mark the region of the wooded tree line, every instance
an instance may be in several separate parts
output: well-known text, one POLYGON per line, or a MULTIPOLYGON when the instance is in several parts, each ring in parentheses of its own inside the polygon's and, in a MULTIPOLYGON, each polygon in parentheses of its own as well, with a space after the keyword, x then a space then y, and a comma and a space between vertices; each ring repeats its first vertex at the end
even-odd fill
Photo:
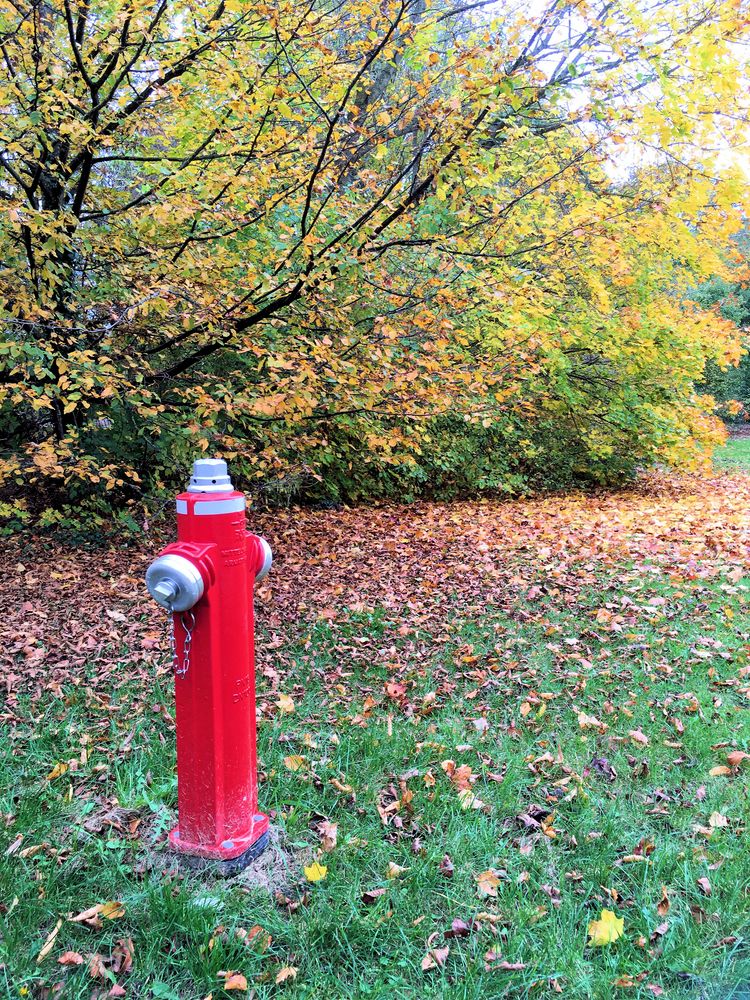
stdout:
POLYGON ((708 362, 723 368, 739 361, 742 339, 732 318, 687 294, 709 276, 733 280, 732 234, 741 227, 746 192, 726 153, 741 140, 748 114, 743 62, 750 21, 747 1, 659 0, 649 2, 547 0, 540 12, 484 0, 273 0, 0 0, 1 205, 0 475, 7 500, 29 482, 48 522, 63 501, 111 507, 142 505, 180 478, 196 450, 226 456, 247 484, 270 499, 411 495, 619 478, 651 460, 693 461, 708 453, 719 432, 708 401, 694 391, 708 362))
MULTIPOLYGON (((745 349, 750 343, 750 233, 745 229, 734 239, 735 251, 741 256, 738 265, 732 269, 729 277, 716 276, 703 283, 694 290, 693 297, 705 309, 717 309, 722 316, 736 325, 741 332, 745 349)), ((711 360, 707 362, 699 388, 700 392, 708 394, 716 401, 716 412, 728 423, 744 423, 750 420, 750 355, 744 352, 737 366, 721 367, 711 360)))

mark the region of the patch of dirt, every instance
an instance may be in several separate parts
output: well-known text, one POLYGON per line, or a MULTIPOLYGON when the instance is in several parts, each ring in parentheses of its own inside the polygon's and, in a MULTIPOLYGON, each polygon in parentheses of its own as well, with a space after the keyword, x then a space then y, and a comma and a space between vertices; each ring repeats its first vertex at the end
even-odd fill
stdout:
POLYGON ((189 860, 166 847, 166 834, 162 834, 157 841, 149 845, 148 838, 144 837, 135 868, 141 874, 149 871, 172 875, 183 874, 200 879, 207 884, 220 883, 226 885, 233 885, 245 891, 260 889, 273 896, 279 893, 285 896, 298 886, 303 876, 302 868, 312 860, 312 849, 308 847, 301 849, 292 846, 281 829, 271 824, 269 828, 269 844, 265 851, 241 872, 233 876, 223 876, 209 865, 203 868, 194 866, 189 860))
POLYGON ((301 880, 303 867, 312 861, 312 849, 307 847, 301 849, 293 847, 279 828, 272 825, 269 828, 269 845, 262 855, 235 877, 223 880, 246 889, 262 889, 273 895, 280 892, 285 895, 301 880))

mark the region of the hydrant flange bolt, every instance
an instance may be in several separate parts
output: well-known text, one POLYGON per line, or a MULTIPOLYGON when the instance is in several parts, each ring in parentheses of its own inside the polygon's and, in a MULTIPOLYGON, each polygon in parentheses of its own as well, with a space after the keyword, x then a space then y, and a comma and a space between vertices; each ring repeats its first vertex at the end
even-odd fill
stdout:
POLYGON ((146 574, 146 585, 151 596, 163 607, 173 612, 182 612, 190 609, 203 597, 204 583, 200 570, 189 560, 172 552, 161 556, 150 565, 146 574))

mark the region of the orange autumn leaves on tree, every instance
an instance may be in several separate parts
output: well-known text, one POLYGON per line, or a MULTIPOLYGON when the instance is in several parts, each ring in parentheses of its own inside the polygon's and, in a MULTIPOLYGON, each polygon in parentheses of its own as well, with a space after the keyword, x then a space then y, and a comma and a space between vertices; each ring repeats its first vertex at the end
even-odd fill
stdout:
POLYGON ((749 31, 743 3, 706 9, 691 0, 663 0, 644 14, 626 4, 546 4, 532 17, 492 6, 421 0, 246 4, 238 2, 57 1, 0 4, 4 49, 0 91, 10 124, 0 156, 2 318, 0 416, 5 446, 0 476, 61 483, 68 493, 104 489, 125 499, 160 485, 163 473, 198 448, 236 456, 248 475, 321 477, 332 463, 386 466, 414 462, 430 446, 434 418, 455 417, 473 427, 500 429, 529 463, 538 447, 518 429, 541 419, 570 425, 585 466, 604 466, 614 452, 681 459, 714 432, 691 388, 707 359, 736 362, 739 344, 731 324, 681 305, 680 288, 728 266, 719 252, 739 222, 742 188, 710 151, 741 128, 741 70, 737 45, 749 31))

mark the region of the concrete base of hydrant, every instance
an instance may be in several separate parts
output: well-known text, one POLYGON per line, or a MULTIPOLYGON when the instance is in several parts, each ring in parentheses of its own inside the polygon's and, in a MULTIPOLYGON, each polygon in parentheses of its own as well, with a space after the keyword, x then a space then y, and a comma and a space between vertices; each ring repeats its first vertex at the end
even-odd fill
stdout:
POLYGON ((180 865, 193 871, 212 873, 224 877, 231 877, 240 873, 264 852, 269 844, 269 832, 267 831, 244 852, 235 858, 223 860, 192 855, 184 853, 178 853, 180 865))

